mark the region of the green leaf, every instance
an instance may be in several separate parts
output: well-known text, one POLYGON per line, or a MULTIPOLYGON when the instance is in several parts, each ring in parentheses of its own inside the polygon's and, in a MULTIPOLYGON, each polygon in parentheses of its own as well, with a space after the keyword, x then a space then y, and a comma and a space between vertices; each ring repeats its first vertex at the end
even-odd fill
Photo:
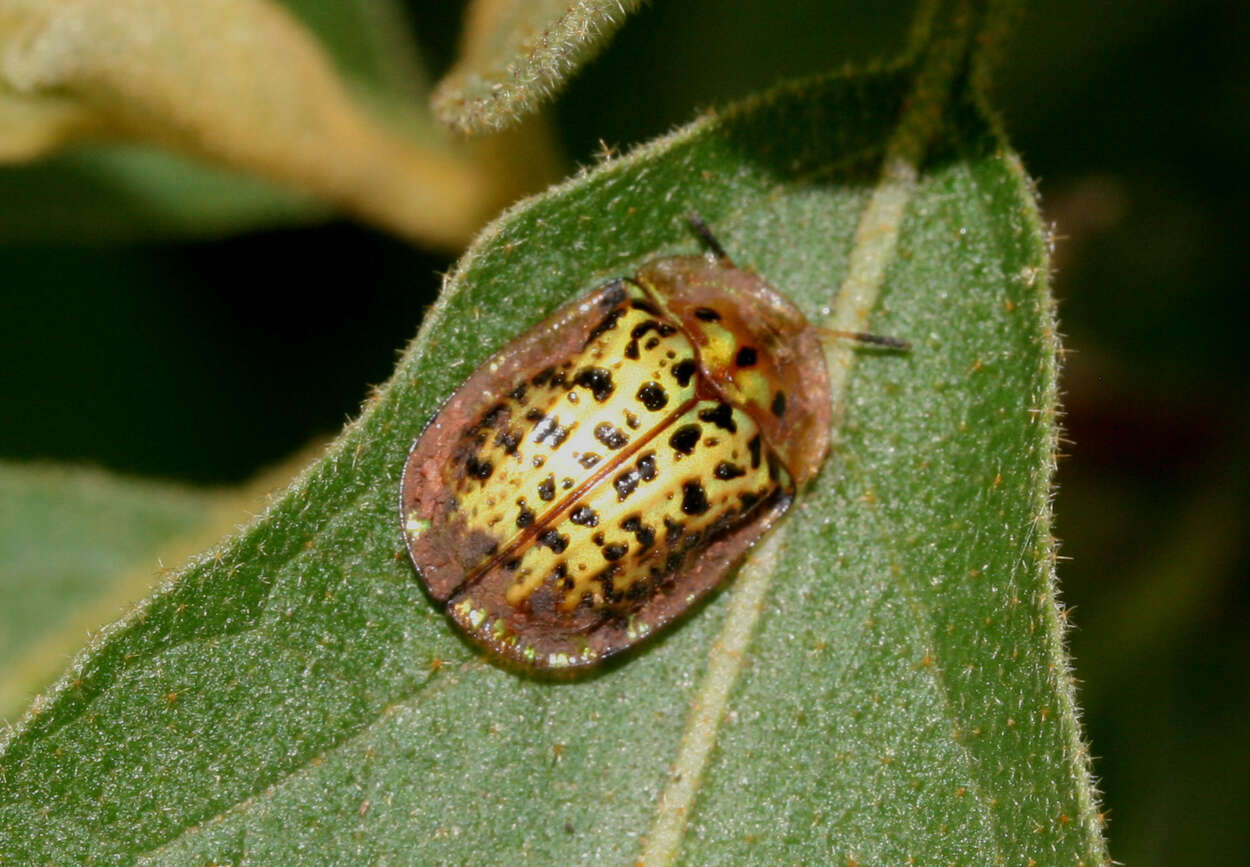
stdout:
POLYGON ((207 523, 214 498, 205 492, 165 485, 121 479, 96 470, 0 463, 0 599, 0 671, 0 718, 15 718, 39 688, 47 686, 88 631, 116 618, 126 604, 146 594, 157 578, 160 555, 170 553, 170 542, 191 533, 207 523))
POLYGON ((595 56, 629 15, 641 5, 641 0, 586 0, 572 4, 562 0, 478 0, 469 7, 457 64, 437 86, 433 98, 434 110, 442 122, 465 133, 482 133, 511 127, 562 89, 569 76, 595 56))
POLYGON ((697 123, 519 206, 496 222, 465 256, 394 377, 360 419, 258 521, 199 560, 78 659, 43 706, 17 726, 0 753, 0 852, 10 860, 281 861, 300 851, 328 862, 627 863, 646 862, 869 863, 1099 863, 1106 856, 1074 707, 1054 593, 1048 499, 1055 438, 1055 335, 1046 278, 1046 244, 1027 179, 972 95, 958 87, 972 30, 934 37, 930 56, 896 69, 793 85, 697 123), (404 555, 396 511, 398 477, 409 444, 438 405, 477 363, 559 302, 659 256, 698 250, 682 216, 693 208, 708 220, 737 261, 751 264, 811 314, 911 339, 910 354, 833 349, 841 419, 834 459, 724 591, 657 640, 590 676, 555 683, 498 668, 462 640, 421 589, 404 555))

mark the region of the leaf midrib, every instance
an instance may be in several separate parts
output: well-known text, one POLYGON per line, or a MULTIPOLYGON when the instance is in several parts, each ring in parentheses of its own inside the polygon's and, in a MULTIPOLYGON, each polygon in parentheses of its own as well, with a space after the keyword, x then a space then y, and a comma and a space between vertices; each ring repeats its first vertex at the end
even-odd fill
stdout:
MULTIPOLYGON (((877 300, 889 264, 895 260, 903 216, 913 196, 922 161, 943 120, 943 110, 950 100, 952 81, 970 39, 973 21, 961 2, 960 9, 951 14, 952 32, 934 37, 913 81, 911 92, 884 153, 881 174, 857 227, 848 271, 826 325, 838 331, 862 331, 877 300)), ((677 859, 729 698, 740 677, 743 660, 768 591, 779 568, 780 552, 787 529, 783 522, 744 564, 736 580, 722 630, 710 649, 708 670, 691 704, 671 778, 658 800, 655 819, 644 843, 640 863, 648 865, 671 864, 677 859)), ((826 349, 833 406, 843 407, 856 357, 851 347, 838 343, 826 349)), ((917 17, 932 15, 941 2, 931 0, 917 17)), ((947 693, 939 682, 944 714, 951 717, 947 693)), ((835 441, 843 418, 840 411, 834 421, 832 436, 835 441)), ((977 801, 986 810, 983 793, 977 801)), ((988 823, 993 826, 992 813, 987 812, 988 823)))

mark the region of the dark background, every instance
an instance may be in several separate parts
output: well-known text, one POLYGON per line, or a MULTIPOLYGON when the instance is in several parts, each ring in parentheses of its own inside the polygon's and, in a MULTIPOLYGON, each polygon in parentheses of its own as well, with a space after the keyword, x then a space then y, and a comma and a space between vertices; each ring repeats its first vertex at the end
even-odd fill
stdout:
MULTIPOLYGON (((1054 285, 1069 353, 1065 365, 1066 442, 1055 513, 1065 556, 1059 575, 1075 629, 1070 636, 1085 723, 1107 808, 1112 855, 1129 864, 1243 862, 1250 847, 1250 751, 1243 747, 1250 712, 1247 478, 1250 472, 1244 207, 1250 142, 1250 10, 1234 0, 1088 3, 1064 0, 1034 4, 1016 31, 992 95, 1009 137, 1039 184, 1045 217, 1056 226, 1054 285)), ((0 320, 0 458, 82 461, 127 473, 212 485, 240 482, 319 435, 331 435, 357 410, 370 384, 384 382, 451 262, 359 226, 340 223, 207 241, 110 245, 46 242, 0 243, 5 302, 0 320)), ((762 89, 778 79, 891 55, 902 42, 912 3, 736 0, 653 0, 573 83, 552 112, 571 164, 592 164, 599 140, 622 150, 689 119, 697 109, 762 89)), ((458 3, 413 4, 413 19, 428 57, 440 68, 451 58, 459 14, 458 3)))

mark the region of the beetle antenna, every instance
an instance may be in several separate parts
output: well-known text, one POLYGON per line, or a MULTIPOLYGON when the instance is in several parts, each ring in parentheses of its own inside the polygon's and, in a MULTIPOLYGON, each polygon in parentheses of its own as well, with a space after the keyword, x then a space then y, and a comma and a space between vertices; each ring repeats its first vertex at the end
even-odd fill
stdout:
POLYGON ((907 341, 894 337, 862 332, 854 332, 820 328, 821 333, 833 337, 849 339, 865 344, 904 351, 910 351, 912 345, 907 341))
POLYGON ((701 217, 696 213, 692 211, 685 215, 692 229, 701 237, 718 261, 725 266, 734 267, 734 264, 724 248, 701 217))

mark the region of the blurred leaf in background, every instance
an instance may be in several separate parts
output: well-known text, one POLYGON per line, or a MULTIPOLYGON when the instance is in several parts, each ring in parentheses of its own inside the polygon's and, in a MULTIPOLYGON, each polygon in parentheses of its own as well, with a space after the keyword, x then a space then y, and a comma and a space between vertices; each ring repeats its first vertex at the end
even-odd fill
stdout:
MULTIPOLYGON (((441 133, 424 107, 428 85, 399 8, 390 2, 327 5, 293 0, 289 7, 271 0, 210 0, 195 4, 141 0, 85 0, 53 4, 30 0, 8 0, 0 10, 0 159, 19 160, 55 153, 76 142, 115 140, 148 144, 267 180, 294 193, 303 203, 324 202, 427 245, 453 249, 463 245, 485 218, 517 195, 553 179, 542 128, 524 125, 487 148, 471 148, 441 133)), ((232 191, 219 170, 209 179, 196 166, 146 158, 143 153, 105 151, 105 157, 71 158, 52 168, 51 180, 92 179, 66 202, 38 196, 6 197, 13 224, 55 235, 62 213, 83 204, 90 214, 102 215, 93 195, 111 188, 115 211, 98 234, 160 230, 158 215, 177 213, 184 228, 193 215, 205 219, 202 230, 227 228, 226 203, 238 198, 237 225, 325 213, 324 205, 303 208, 289 196, 266 195, 250 180, 232 191), (199 193, 187 210, 177 207, 182 193, 199 193), (51 211, 20 207, 27 197, 51 211)), ((33 192, 32 179, 18 174, 18 192, 33 192)), ((81 230, 92 223, 77 214, 81 230)))
MULTIPOLYGON (((214 499, 203 491, 114 479, 99 471, 5 464, 0 470, 0 556, 5 609, 0 640, 0 665, 6 676, 0 683, 0 713, 10 717, 20 713, 36 691, 51 682, 77 650, 86 635, 150 590, 152 566, 168 542, 190 535, 206 523, 214 499), (71 635, 68 646, 41 648, 40 643, 67 632, 71 635), (134 587, 122 589, 127 573, 139 573, 134 587), (24 671, 23 662, 38 669, 24 671)), ((195 552, 183 551, 179 560, 195 552)))
MULTIPOLYGON (((1246 848, 1244 751, 1240 749, 1246 568, 1244 478, 1248 449, 1240 423, 1247 356, 1233 330, 1246 320, 1238 216, 1245 178, 1229 169, 1246 150, 1246 12, 1233 2, 1047 5, 1031 8, 1000 65, 993 100, 1042 190, 1044 213, 1058 224, 1057 286, 1072 353, 1067 360, 1069 453, 1059 476, 1058 531, 1072 560, 1060 570, 1079 628, 1071 637, 1116 857, 1133 864, 1228 861, 1246 848)), ((222 144, 186 139, 186 124, 161 134, 176 154, 135 147, 132 92, 87 81, 88 110, 77 104, 82 67, 58 85, 51 105, 23 105, 30 92, 0 96, 0 130, 23 110, 43 112, 48 129, 80 133, 108 127, 126 143, 76 149, 0 173, 0 273, 7 275, 0 369, 13 372, 0 392, 0 455, 91 461, 122 472, 205 483, 239 482, 354 414, 368 383, 383 382, 448 266, 449 234, 408 246, 367 229, 326 222, 338 207, 363 215, 410 238, 398 210, 362 207, 342 165, 319 183, 261 170, 235 151, 223 168, 188 159, 222 144)), ((663 2, 643 6, 616 31, 549 110, 501 138, 464 142, 437 130, 424 103, 430 84, 458 63, 458 4, 316 4, 291 1, 286 12, 329 57, 353 122, 401 148, 479 172, 503 202, 559 173, 560 151, 588 166, 689 120, 695 109, 746 97, 777 81, 898 55, 914 4, 663 2)), ((795 202, 771 212, 755 203, 723 222, 726 235, 774 282, 790 291, 815 272, 771 251, 810 242, 776 236, 773 215, 795 223, 795 202)), ((687 249, 667 223, 652 237, 625 228, 576 260, 593 260, 604 276, 623 273, 654 245, 687 249)), ((656 651, 588 685, 593 690, 666 658, 707 663, 697 650, 721 617, 724 597, 656 651)), ((123 505, 147 483, 117 480, 53 483, 54 469, 40 497, 64 499, 66 528, 98 489, 123 505)), ((872 428, 898 404, 870 402, 851 414, 850 440, 890 442, 892 433, 872 428)), ((168 531, 181 537, 178 514, 193 522, 205 494, 162 487, 182 507, 168 509, 168 531)), ((39 12, 42 3, 1 2, 0 41, 12 37, 11 22, 39 12)), ((556 737, 545 779, 560 778, 560 762, 588 761, 556 737)), ((161 530, 114 560, 159 556, 161 530)), ((724 838, 714 811, 695 821, 699 840, 724 838)), ((361 766, 347 755, 336 763, 345 785, 362 785, 361 766)), ((507 20, 510 3, 479 3, 476 20, 507 20)), ((384 162, 362 157, 357 171, 394 177, 384 162)), ((834 284, 844 267, 824 253, 820 265, 834 284)), ((858 604, 848 588, 831 597, 835 606, 858 604)), ((15 469, 20 488, 46 480, 15 469)), ((375 808, 367 800, 349 805, 364 820, 375 808)), ((756 653, 771 654, 767 620, 756 653)), ((925 314, 893 310, 914 326, 925 314)), ((834 113, 826 124, 844 130, 848 120, 834 113)), ((873 359, 855 374, 873 382, 873 359)), ((433 201, 417 222, 440 213, 433 201)), ((491 676, 469 668, 455 678, 491 676)), ((446 629, 437 616, 421 629, 446 629)))
POLYGON ((1250 61, 1239 47, 1250 37, 1250 12, 1243 3, 1158 1, 1142 4, 1036 3, 1023 23, 1012 61, 1003 66, 996 93, 1012 138, 1040 183, 1044 212, 1056 222, 1056 290, 1069 353, 1065 361, 1066 458, 1060 465, 1056 528, 1067 560, 1060 566, 1065 599, 1075 609, 1070 639, 1116 858, 1130 864, 1236 863, 1250 845, 1250 756, 1245 749, 1247 620, 1250 615, 1250 511, 1244 482, 1250 462, 1244 390, 1250 378, 1250 353, 1241 332, 1249 314, 1241 210, 1250 196, 1250 178, 1230 169, 1250 148, 1250 61))

